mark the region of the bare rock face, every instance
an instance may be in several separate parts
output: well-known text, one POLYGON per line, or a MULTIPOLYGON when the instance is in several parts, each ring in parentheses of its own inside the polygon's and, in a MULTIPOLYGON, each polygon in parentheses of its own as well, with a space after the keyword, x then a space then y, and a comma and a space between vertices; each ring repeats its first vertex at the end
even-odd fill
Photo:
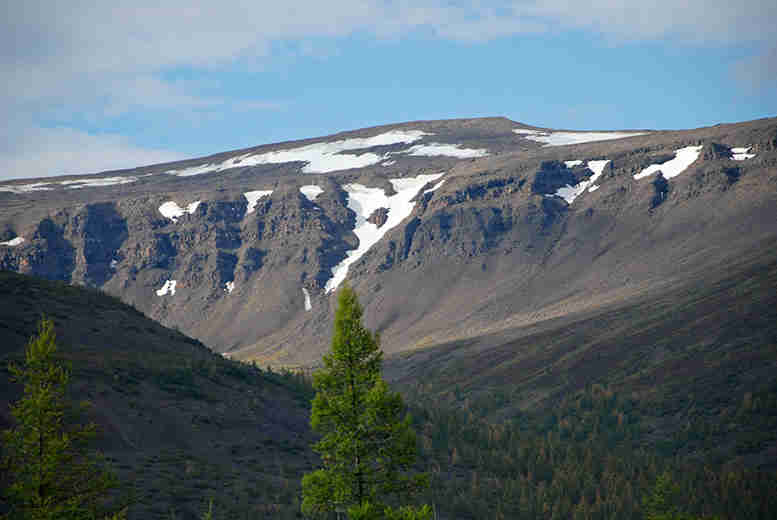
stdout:
POLYGON ((383 226, 387 222, 389 210, 386 208, 378 208, 368 217, 367 221, 374 224, 379 228, 383 226))
POLYGON ((568 185, 574 185, 578 183, 578 179, 573 170, 569 168, 562 162, 554 160, 542 162, 536 174, 534 182, 532 184, 532 192, 536 194, 545 195, 550 195, 555 194, 558 189, 568 185))
POLYGON ((655 289, 663 282, 725 262, 777 234, 774 216, 777 206, 777 120, 773 119, 680 132, 651 132, 637 137, 565 146, 544 146, 512 131, 520 124, 501 118, 408 123, 339 134, 326 140, 362 139, 390 132, 408 132, 407 142, 358 149, 353 156, 371 154, 382 161, 357 168, 309 173, 305 161, 253 165, 245 156, 318 143, 313 140, 224 153, 213 157, 110 174, 136 177, 136 181, 121 185, 68 189, 52 182, 46 191, 26 191, 22 181, 0 187, 0 268, 100 288, 122 299, 166 325, 177 327, 220 352, 269 364, 314 365, 328 345, 335 302, 335 275, 341 273, 360 295, 368 325, 382 333, 384 350, 399 351, 530 324, 655 289), (703 144, 697 160, 671 179, 660 173, 635 179, 646 167, 673 160, 677 149, 703 144), (409 147, 434 143, 456 145, 467 156, 408 155, 409 147), (749 146, 756 157, 734 161, 730 149, 749 146), (365 219, 376 226, 380 236, 366 236, 358 226, 365 219), (229 168, 208 172, 204 165, 231 161, 243 157, 229 168), (594 183, 590 161, 609 161, 594 183), (578 191, 571 203, 557 194, 561 188, 578 191), (180 176, 170 172, 197 166, 200 174, 180 176), (164 215, 165 203, 175 203, 180 213, 164 215), (403 216, 400 223, 389 228, 388 214, 403 216), (354 186, 363 186, 371 195, 359 194, 354 186))
POLYGON ((669 190, 669 183, 660 171, 656 176, 655 180, 652 182, 655 192, 655 194, 651 200, 651 209, 654 209, 666 201, 669 190))
POLYGON ((701 155, 703 160, 708 161, 713 160, 726 159, 730 159, 732 155, 730 148, 721 144, 712 142, 703 146, 701 155))

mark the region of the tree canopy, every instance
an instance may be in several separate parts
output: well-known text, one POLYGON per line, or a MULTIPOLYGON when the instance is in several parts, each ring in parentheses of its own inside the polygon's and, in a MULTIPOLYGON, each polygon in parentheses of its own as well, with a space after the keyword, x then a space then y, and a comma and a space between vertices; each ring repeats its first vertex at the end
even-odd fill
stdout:
POLYGON ((364 327, 362 320, 363 311, 353 290, 346 285, 338 294, 338 305, 335 316, 331 350, 323 359, 324 368, 314 374, 314 387, 317 392, 312 404, 311 425, 322 437, 312 448, 321 456, 322 467, 303 477, 303 511, 307 513, 347 512, 351 519, 385 518, 421 519, 430 517, 430 509, 426 506, 417 509, 410 506, 392 509, 402 501, 428 484, 426 475, 411 473, 416 455, 416 438, 400 395, 390 390, 381 376, 382 353, 379 347, 379 337, 364 327))
MULTIPOLYGON (((10 510, 6 516, 10 519, 29 519, 42 520, 103 518, 108 512, 103 508, 108 491, 116 485, 115 477, 102 466, 101 460, 87 451, 87 443, 96 436, 96 426, 92 424, 80 424, 73 421, 73 407, 65 394, 71 373, 61 360, 57 359, 56 338, 53 321, 43 318, 38 325, 38 333, 30 339, 25 352, 24 366, 10 365, 12 378, 24 386, 23 397, 10 408, 15 426, 3 432, 3 466, 7 469, 10 479, 9 484, 3 493, 7 499, 10 510)), ((111 518, 120 518, 119 513, 111 518)))

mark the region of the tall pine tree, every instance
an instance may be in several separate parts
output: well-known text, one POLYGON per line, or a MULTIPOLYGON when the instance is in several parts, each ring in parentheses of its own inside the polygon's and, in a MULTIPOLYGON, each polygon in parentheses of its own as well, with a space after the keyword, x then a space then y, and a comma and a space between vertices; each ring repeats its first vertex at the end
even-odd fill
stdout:
MULTIPOLYGON (((71 374, 56 357, 57 351, 53 321, 44 318, 39 324, 38 334, 30 339, 25 352, 25 364, 21 366, 10 365, 12 378, 24 386, 23 397, 10 408, 15 423, 14 427, 3 432, 3 463, 9 474, 9 485, 4 491, 10 510, 6 513, 9 519, 53 520, 58 519, 92 519, 105 517, 107 510, 103 508, 107 493, 116 485, 116 480, 103 466, 98 459, 88 453, 87 444, 97 434, 94 424, 83 425, 71 422, 72 407, 65 393, 71 374)), ((123 513, 116 513, 111 518, 123 518, 123 513)))
POLYGON ((397 504, 428 484, 426 475, 413 474, 411 470, 416 454, 416 439, 400 395, 391 391, 381 377, 382 353, 379 348, 379 337, 364 327, 361 321, 363 311, 353 290, 347 285, 340 290, 335 318, 331 352, 323 357, 324 368, 314 374, 314 387, 317 392, 312 404, 311 425, 323 437, 312 447, 321 457, 322 467, 303 477, 303 512, 308 513, 347 512, 350 519, 427 519, 432 515, 427 505, 417 509, 409 506, 393 509, 389 504, 397 504))

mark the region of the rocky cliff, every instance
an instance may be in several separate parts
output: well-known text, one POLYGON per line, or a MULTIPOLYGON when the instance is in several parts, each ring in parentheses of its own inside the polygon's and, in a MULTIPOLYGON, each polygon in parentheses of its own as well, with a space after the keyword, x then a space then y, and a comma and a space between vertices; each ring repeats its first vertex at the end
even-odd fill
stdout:
POLYGON ((393 353, 525 325, 662 290, 691 275, 721 266, 777 236, 777 118, 684 131, 637 131, 622 133, 581 133, 534 128, 502 118, 407 123, 231 152, 182 162, 93 175, 0 184, 0 268, 100 288, 169 326, 177 327, 218 351, 271 364, 314 364, 327 347, 336 287, 346 279, 360 293, 369 326, 381 331, 385 349, 393 353))

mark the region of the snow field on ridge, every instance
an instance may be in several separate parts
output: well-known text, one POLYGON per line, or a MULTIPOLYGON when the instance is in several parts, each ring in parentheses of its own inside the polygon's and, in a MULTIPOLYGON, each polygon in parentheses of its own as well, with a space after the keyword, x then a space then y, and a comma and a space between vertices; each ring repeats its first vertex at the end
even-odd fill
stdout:
POLYGON ((43 182, 45 183, 37 183, 17 185, 0 186, 0 192, 7 192, 19 194, 37 191, 46 191, 54 189, 49 187, 52 183, 43 182))
POLYGON ((345 154, 341 152, 380 146, 398 144, 410 144, 429 134, 417 130, 407 131, 395 130, 367 138, 352 138, 336 141, 315 143, 299 147, 256 154, 252 153, 228 159, 220 163, 213 163, 177 170, 170 170, 165 173, 180 176, 190 176, 210 172, 218 172, 229 168, 267 164, 276 164, 292 162, 303 162, 307 163, 301 170, 305 173, 324 173, 340 170, 365 167, 382 161, 386 158, 373 153, 364 153, 359 155, 345 154))
POLYGON ((463 148, 458 144, 428 143, 430 144, 421 144, 413 146, 408 150, 398 153, 406 154, 410 156, 448 156, 458 158, 471 158, 484 157, 490 154, 486 149, 469 149, 463 148))
POLYGON ((559 146, 617 139, 636 136, 645 134, 645 132, 630 133, 626 132, 545 132, 533 130, 519 129, 513 129, 514 133, 524 136, 525 139, 542 143, 546 146, 559 146))
POLYGON ((436 184, 423 192, 424 195, 435 191, 441 187, 445 181, 445 179, 444 179, 442 180, 441 180, 436 184))
MULTIPOLYGON (((256 154, 250 153, 228 159, 220 163, 210 163, 177 170, 169 170, 165 173, 180 176, 190 176, 219 171, 237 167, 298 162, 306 163, 302 169, 302 173, 323 173, 365 167, 383 162, 384 167, 396 163, 390 159, 391 153, 381 155, 371 152, 356 154, 348 154, 342 152, 399 144, 409 145, 424 137, 432 134, 418 130, 394 130, 366 138, 352 138, 328 142, 321 142, 283 150, 279 150, 256 154)), ((458 144, 429 143, 416 145, 406 150, 395 152, 412 156, 449 156, 459 158, 468 158, 488 156, 488 151, 484 149, 467 149, 458 144)))
POLYGON ((43 182, 27 184, 0 186, 0 192, 7 192, 19 194, 40 191, 48 191, 53 190, 56 185, 64 186, 67 189, 78 189, 90 187, 100 187, 125 184, 136 182, 139 177, 131 176, 126 177, 109 177, 90 179, 80 179, 61 181, 43 182))
POLYGON ((139 178, 132 176, 127 177, 110 177, 95 179, 79 179, 61 182, 58 184, 65 185, 69 189, 79 189, 89 187, 99 187, 126 184, 136 182, 139 178))
POLYGON ((634 175, 634 179, 640 179, 661 171, 665 179, 669 179, 678 176, 697 160, 704 146, 700 145, 698 146, 690 146, 675 150, 675 158, 660 164, 652 164, 644 169, 639 173, 634 175))
POLYGON ((411 201, 423 186, 443 176, 444 172, 436 174, 425 174, 412 178, 389 179, 396 193, 391 196, 386 196, 383 188, 369 188, 359 184, 348 184, 342 187, 348 194, 348 207, 356 213, 356 222, 354 232, 359 240, 358 247, 346 253, 346 258, 332 268, 332 277, 326 282, 325 293, 332 293, 345 279, 349 266, 357 261, 391 229, 395 227, 411 214, 415 203, 411 201), (388 208, 388 214, 387 221, 379 228, 373 223, 366 221, 377 208, 388 208))

